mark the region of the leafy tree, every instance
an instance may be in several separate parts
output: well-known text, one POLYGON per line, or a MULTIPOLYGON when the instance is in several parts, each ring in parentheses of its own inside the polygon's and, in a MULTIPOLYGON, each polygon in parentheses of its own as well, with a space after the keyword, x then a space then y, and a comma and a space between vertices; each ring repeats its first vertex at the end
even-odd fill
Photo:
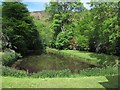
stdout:
POLYGON ((62 32, 58 34, 55 44, 57 49, 70 49, 70 41, 73 37, 73 32, 69 30, 65 31, 67 32, 62 32))
POLYGON ((40 50, 39 54, 40 53, 42 53, 43 49, 42 43, 35 25, 34 24, 32 17, 31 18, 28 10, 25 5, 19 2, 3 2, 2 15, 3 13, 3 26, 2 24, 3 32, 4 34, 9 37, 9 42, 11 42, 11 47, 12 45, 11 49, 13 49, 17 52, 19 52, 24 55, 25 54, 26 54, 28 50, 40 50))
POLYGON ((89 46, 90 42, 89 41, 90 37, 92 37, 93 27, 94 27, 93 22, 91 16, 91 12, 90 11, 87 11, 79 13, 74 17, 77 17, 77 21, 75 22, 76 24, 74 32, 75 32, 76 44, 76 48, 79 50, 87 50, 88 51, 89 50, 89 46))
MULTIPOLYGON (((71 23, 73 22, 72 14, 73 16, 74 12, 77 12, 84 11, 84 8, 82 3, 80 2, 50 2, 46 9, 50 14, 50 20, 52 20, 52 30, 54 31, 54 35, 53 38, 52 47, 57 47, 55 46, 57 45, 58 48, 58 45, 61 45, 59 44, 55 44, 56 42, 60 42, 55 40, 60 40, 60 38, 61 34, 64 36, 64 34, 68 29, 67 30, 67 26, 75 26, 71 23), (64 33, 62 33, 60 32, 63 32, 64 33)), ((62 38, 61 36, 61 40, 65 40, 62 38)), ((69 41, 68 39, 68 43, 69 45, 69 41)), ((63 44, 62 42, 61 46, 63 44)))
POLYGON ((94 27, 93 34, 94 38, 90 38, 92 39, 89 41, 93 43, 94 41, 94 47, 95 47, 93 51, 105 53, 110 54, 115 54, 116 52, 116 44, 119 43, 115 40, 120 37, 119 34, 120 36, 119 31, 120 33, 119 29, 117 16, 119 5, 118 7, 118 3, 112 2, 94 2, 90 4, 93 6, 91 7, 93 7, 91 11, 93 19, 95 25, 94 27))
POLYGON ((51 44, 53 33, 51 29, 50 28, 51 22, 48 20, 46 20, 46 17, 49 17, 47 16, 45 17, 44 17, 40 20, 34 20, 35 24, 36 25, 40 35, 42 39, 42 41, 45 47, 46 46, 50 46, 51 44))

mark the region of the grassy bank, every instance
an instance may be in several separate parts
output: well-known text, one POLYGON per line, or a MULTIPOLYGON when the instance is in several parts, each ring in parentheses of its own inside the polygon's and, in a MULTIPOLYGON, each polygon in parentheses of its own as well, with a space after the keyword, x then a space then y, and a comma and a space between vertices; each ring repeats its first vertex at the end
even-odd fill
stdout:
MULTIPOLYGON (((72 61, 74 61, 74 59, 80 60, 91 63, 102 65, 102 63, 98 63, 97 62, 97 57, 101 55, 102 59, 100 59, 100 62, 101 62, 105 63, 105 61, 107 65, 112 65, 110 66, 109 66, 101 68, 92 68, 91 70, 91 68, 80 70, 79 69, 79 73, 75 74, 74 74, 69 70, 62 70, 58 71, 52 70, 54 71, 50 70, 44 70, 40 72, 35 73, 31 74, 33 73, 28 73, 25 71, 17 70, 13 68, 8 67, 4 67, 3 65, 3 68, 2 75, 5 76, 22 77, 26 77, 43 78, 59 78, 57 77, 62 78, 62 77, 65 78, 77 78, 83 76, 81 77, 86 76, 109 76, 116 75, 120 74, 118 72, 118 68, 116 67, 118 62, 117 61, 118 57, 114 56, 107 55, 103 54, 98 54, 85 52, 81 52, 73 50, 59 50, 48 48, 46 49, 47 53, 51 54, 55 54, 53 55, 58 56, 66 58, 65 60, 69 60, 67 59, 72 58, 72 61), (94 58, 89 56, 92 54, 96 55, 96 57, 94 58), (84 55, 84 59, 83 57, 84 55), (88 58, 90 59, 87 59, 88 58)), ((32 64, 30 63, 33 63, 29 61, 28 63, 32 64)), ((51 59, 54 63, 56 61, 54 61, 51 59)), ((45 65, 46 66, 44 62, 43 65, 45 65)), ((45 60, 44 57, 43 60, 45 60)), ((50 60, 49 64, 51 62, 50 60)), ((35 62, 35 57, 34 60, 35 62)), ((37 62, 36 65, 37 67, 37 62)), ((99 62, 99 59, 98 60, 99 62)))
POLYGON ((110 67, 103 68, 99 68, 85 69, 79 71, 81 72, 77 73, 71 73, 71 71, 69 69, 56 71, 54 70, 44 70, 40 72, 34 73, 29 73, 25 71, 21 70, 19 70, 12 68, 3 66, 2 69, 2 76, 6 76, 17 77, 21 78, 25 77, 34 78, 76 78, 88 76, 109 76, 120 75, 120 71, 118 74, 118 68, 110 67))
POLYGON ((118 57, 116 56, 103 54, 99 54, 90 52, 79 51, 75 50, 60 50, 49 48, 47 48, 46 51, 47 53, 56 55, 57 56, 67 58, 73 58, 73 61, 75 59, 79 60, 93 64, 103 66, 116 66, 118 63, 118 57))
MULTIPOLYGON (((94 64, 102 65, 102 63, 98 63, 97 60, 99 60, 104 63, 106 62, 107 66, 108 66, 110 62, 110 65, 112 66, 101 68, 97 68, 81 70, 79 74, 73 74, 68 71, 57 71, 59 72, 51 71, 45 71, 31 74, 31 75, 28 73, 20 70, 12 69, 9 67, 3 67, 3 73, 2 71, 3 77, 1 77, 0 78, 2 78, 2 88, 104 88, 102 89, 109 88, 114 88, 118 87, 118 79, 117 74, 118 76, 118 71, 117 67, 114 66, 117 65, 118 62, 117 61, 118 57, 114 56, 107 55, 103 54, 96 54, 87 52, 81 52, 73 50, 62 50, 60 51, 55 49, 47 48, 47 53, 54 54, 57 56, 59 55, 60 57, 69 58, 67 59, 71 58, 81 60, 94 64), (91 57, 91 53, 92 54, 96 55, 96 57, 91 57), (98 59, 98 55, 99 56, 101 55, 102 59, 98 59), (106 61, 109 60, 108 62, 106 61), (17 78, 18 77, 20 78, 17 78)), ((0 54, 2 54, 1 52, 0 54)))
POLYGON ((2 86, 4 88, 113 88, 118 87, 118 83, 117 79, 118 81, 117 77, 113 76, 115 77, 107 77, 101 76, 97 77, 93 76, 92 77, 88 77, 74 78, 46 78, 44 79, 40 78, 36 79, 32 78, 21 78, 9 77, 5 77, 1 78, 3 79, 2 86))

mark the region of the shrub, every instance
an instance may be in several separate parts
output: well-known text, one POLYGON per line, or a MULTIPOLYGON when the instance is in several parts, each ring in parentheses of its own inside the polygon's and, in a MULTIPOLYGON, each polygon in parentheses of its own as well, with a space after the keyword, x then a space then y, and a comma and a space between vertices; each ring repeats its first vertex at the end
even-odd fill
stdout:
POLYGON ((21 57, 20 54, 16 53, 12 50, 8 50, 2 53, 4 54, 0 55, 2 56, 2 65, 9 66, 10 65, 17 60, 18 57, 21 57))
POLYGON ((77 38, 77 48, 76 46, 77 50, 84 50, 82 51, 86 50, 85 51, 89 50, 88 43, 89 45, 87 37, 81 35, 77 36, 80 38, 77 38))
POLYGON ((13 68, 2 66, 2 76, 9 76, 20 77, 24 77, 28 76, 28 73, 27 72, 22 70, 18 70, 13 68))
POLYGON ((3 15, 2 20, 3 27, 2 30, 3 28, 3 33, 6 34, 7 37, 8 35, 9 41, 11 44, 12 49, 13 49, 17 52, 22 54, 20 55, 24 55, 24 56, 28 54, 27 50, 39 50, 38 54, 41 54, 42 53, 44 48, 43 47, 41 38, 37 29, 33 21, 33 19, 30 15, 29 11, 28 10, 24 4, 20 2, 12 2, 6 3, 8 2, 3 2, 2 5, 2 17, 3 15), (16 9, 13 9, 14 8, 16 9))
POLYGON ((72 72, 68 69, 64 69, 66 70, 54 71, 50 70, 52 71, 47 71, 47 70, 36 73, 34 73, 30 76, 32 77, 37 78, 49 78, 62 77, 70 77, 71 73, 72 72))
POLYGON ((65 31, 67 32, 62 32, 58 34, 55 44, 57 49, 61 49, 60 50, 64 49, 68 49, 70 43, 69 43, 73 36, 72 33, 72 31, 65 31))

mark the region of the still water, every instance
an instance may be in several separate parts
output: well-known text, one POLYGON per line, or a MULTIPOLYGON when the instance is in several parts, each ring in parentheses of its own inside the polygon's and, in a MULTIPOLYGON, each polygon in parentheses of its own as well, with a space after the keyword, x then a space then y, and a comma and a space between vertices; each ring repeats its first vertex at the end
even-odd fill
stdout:
POLYGON ((92 68, 96 66, 83 62, 80 60, 67 59, 58 57, 53 55, 43 54, 44 55, 39 55, 29 56, 25 58, 22 58, 22 59, 19 63, 18 65, 18 61, 13 64, 14 67, 18 69, 25 70, 31 73, 34 72, 39 72, 43 70, 62 70, 67 69, 71 70, 71 72, 75 73, 79 73, 80 70, 88 68, 92 68))

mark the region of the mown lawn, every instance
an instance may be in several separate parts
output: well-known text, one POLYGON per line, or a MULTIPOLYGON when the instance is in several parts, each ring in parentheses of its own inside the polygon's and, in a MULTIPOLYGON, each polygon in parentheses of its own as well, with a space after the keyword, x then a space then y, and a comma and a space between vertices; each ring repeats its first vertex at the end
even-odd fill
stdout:
POLYGON ((45 79, 40 78, 34 79, 36 78, 23 78, 7 77, 2 77, 2 88, 116 88, 118 85, 117 77, 111 77, 97 76, 93 76, 91 77, 87 77, 71 78, 43 78, 45 79))

